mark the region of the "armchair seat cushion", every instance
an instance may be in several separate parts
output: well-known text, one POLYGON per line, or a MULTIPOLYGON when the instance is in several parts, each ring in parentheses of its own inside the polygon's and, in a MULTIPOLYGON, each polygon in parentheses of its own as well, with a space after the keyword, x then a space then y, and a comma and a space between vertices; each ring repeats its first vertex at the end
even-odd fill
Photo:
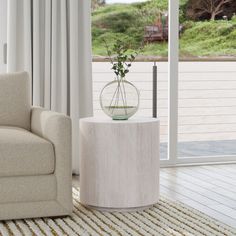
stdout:
POLYGON ((28 176, 52 174, 54 172, 55 160, 54 148, 52 143, 24 129, 20 128, 4 126, 0 126, 0 177, 13 176, 28 176))

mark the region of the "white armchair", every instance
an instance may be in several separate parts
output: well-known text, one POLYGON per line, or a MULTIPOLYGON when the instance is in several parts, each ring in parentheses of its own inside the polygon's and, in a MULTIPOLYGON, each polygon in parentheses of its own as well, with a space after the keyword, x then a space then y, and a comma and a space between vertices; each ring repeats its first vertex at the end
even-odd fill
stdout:
POLYGON ((0 75, 0 220, 39 217, 67 215, 72 214, 72 181, 71 158, 71 122, 70 118, 62 114, 45 110, 39 107, 31 107, 30 100, 29 76, 26 72, 18 73, 4 74, 0 75))

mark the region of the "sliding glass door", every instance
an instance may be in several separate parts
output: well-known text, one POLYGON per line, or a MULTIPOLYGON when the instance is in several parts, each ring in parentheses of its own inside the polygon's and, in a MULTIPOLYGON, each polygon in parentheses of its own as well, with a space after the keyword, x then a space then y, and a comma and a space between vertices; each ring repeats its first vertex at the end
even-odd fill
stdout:
POLYGON ((106 0, 93 5, 92 18, 93 51, 94 59, 93 66, 94 112, 95 116, 104 116, 99 103, 99 94, 104 85, 114 78, 104 45, 104 39, 112 45, 117 38, 126 40, 137 47, 144 41, 144 45, 141 54, 133 64, 126 78, 134 84, 140 91, 140 107, 137 116, 152 116, 152 90, 153 66, 155 61, 157 66, 157 115, 160 120, 160 136, 161 146, 160 159, 163 166, 180 164, 199 163, 236 160, 236 61, 236 43, 235 39, 236 31, 236 17, 230 13, 230 5, 226 5, 227 11, 213 17, 215 13, 200 16, 198 11, 195 15, 193 5, 195 1, 189 0, 156 0, 144 1, 130 0, 128 4, 126 0, 106 0))
POLYGON ((206 61, 208 62, 180 62, 179 88, 178 127, 178 157, 181 162, 194 162, 219 161, 236 160, 236 87, 236 62, 223 61, 219 62, 206 61))
POLYGON ((168 64, 167 60, 168 56, 168 0, 163 1, 155 0, 150 1, 140 0, 107 0, 105 1, 93 1, 98 3, 92 5, 92 17, 93 61, 93 84, 94 106, 94 116, 105 116, 101 109, 99 102, 99 95, 103 87, 115 77, 110 64, 107 59, 107 51, 104 43, 104 39, 110 47, 118 39, 130 42, 130 47, 138 51, 137 59, 129 69, 129 73, 126 75, 126 79, 134 84, 140 92, 140 104, 139 109, 135 116, 140 117, 153 117, 153 70, 157 69, 157 114, 160 120, 160 138, 161 144, 160 159, 164 161, 168 160, 168 122, 169 118, 168 99, 168 64), (142 50, 138 50, 141 46, 142 50), (154 66, 155 61, 156 67, 154 66))
POLYGON ((219 15, 213 20, 210 16, 203 16, 211 19, 195 18, 189 21, 183 20, 183 9, 186 11, 184 17, 190 18, 188 10, 191 1, 181 1, 169 0, 169 88, 169 118, 168 161, 162 161, 162 165, 170 165, 196 163, 236 161, 236 100, 235 96, 236 92, 236 62, 235 60, 236 52, 235 48, 236 44, 233 39, 232 35, 236 33, 234 15, 232 18, 219 15), (181 4, 185 4, 184 8, 181 4))

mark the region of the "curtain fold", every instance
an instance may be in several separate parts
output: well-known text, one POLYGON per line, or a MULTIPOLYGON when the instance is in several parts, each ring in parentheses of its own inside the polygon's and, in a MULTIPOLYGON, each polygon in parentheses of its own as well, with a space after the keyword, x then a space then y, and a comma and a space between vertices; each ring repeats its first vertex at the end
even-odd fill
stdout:
POLYGON ((7 72, 27 70, 31 75, 32 79, 32 101, 33 105, 42 106, 49 109, 66 114, 71 116, 72 120, 73 160, 73 172, 78 174, 79 168, 79 158, 78 153, 79 118, 91 116, 93 112, 92 101, 92 66, 90 12, 91 1, 77 0, 8 0, 8 51, 7 72))

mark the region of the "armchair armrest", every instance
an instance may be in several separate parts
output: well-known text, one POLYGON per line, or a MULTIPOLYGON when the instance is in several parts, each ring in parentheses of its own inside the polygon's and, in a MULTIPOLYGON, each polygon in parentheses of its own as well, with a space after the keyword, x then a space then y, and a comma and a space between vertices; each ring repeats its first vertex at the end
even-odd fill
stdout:
POLYGON ((60 205, 65 208, 68 213, 72 213, 72 163, 71 158, 72 154, 71 133, 71 119, 67 116, 56 112, 48 111, 40 107, 33 107, 31 111, 31 132, 48 140, 53 144, 55 153, 55 174, 57 181, 57 200, 60 205))

